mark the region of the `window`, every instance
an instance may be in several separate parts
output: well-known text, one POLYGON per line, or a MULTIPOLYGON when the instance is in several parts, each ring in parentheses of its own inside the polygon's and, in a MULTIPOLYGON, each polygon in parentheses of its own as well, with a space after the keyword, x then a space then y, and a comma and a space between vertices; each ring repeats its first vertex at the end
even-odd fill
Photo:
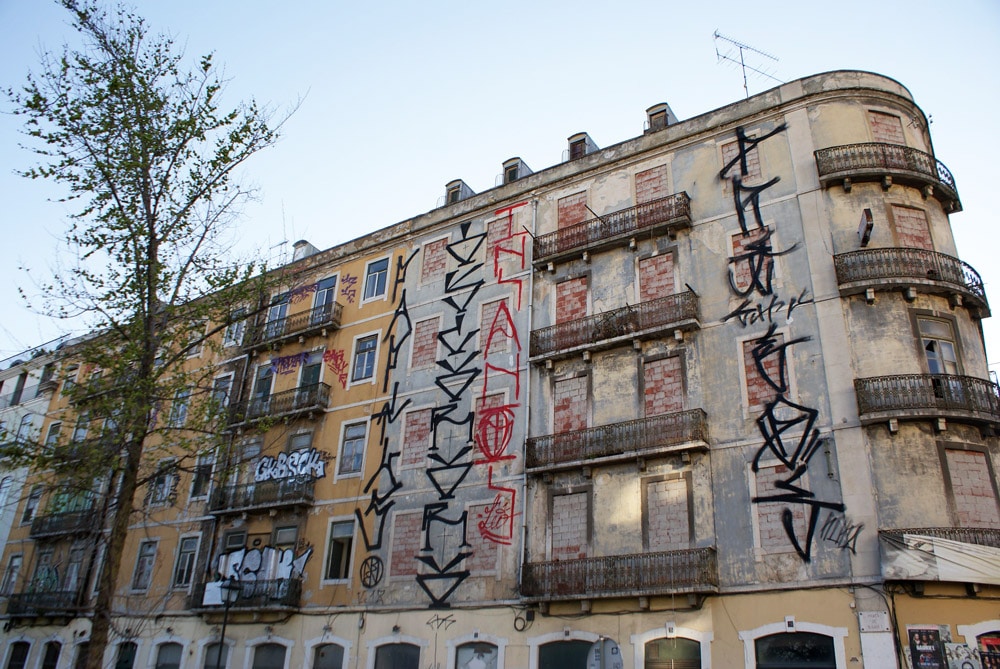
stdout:
POLYGON ((191 392, 189 388, 176 391, 172 403, 168 422, 168 426, 172 428, 178 428, 183 427, 186 421, 191 392))
POLYGON ((377 345, 377 335, 371 335, 357 340, 355 344, 354 364, 353 368, 352 377, 353 382, 361 381, 366 379, 370 379, 374 376, 377 345))
POLYGON ((115 666, 115 669, 132 669, 134 664, 137 648, 137 643, 129 641, 119 644, 115 666))
POLYGON ((226 669, 228 661, 229 649, 227 645, 218 643, 211 643, 206 646, 204 669, 226 669))
POLYGON ((202 351, 206 328, 206 323, 204 320, 192 321, 188 326, 188 332, 185 333, 186 337, 186 345, 188 348, 187 357, 195 357, 200 355, 202 351))
POLYGON ((174 572, 172 584, 174 588, 185 588, 190 586, 194 569, 198 543, 198 537, 185 537, 180 540, 174 572))
POLYGON ((254 653, 252 669, 284 669, 286 649, 286 647, 282 645, 274 643, 265 643, 258 646, 254 649, 254 653))
POLYGON ((498 647, 489 643, 475 642, 459 645, 456 649, 456 661, 455 666, 459 669, 497 669, 498 653, 498 647))
POLYGON ((89 648, 89 642, 85 641, 77 645, 77 651, 74 663, 74 669, 84 669, 85 663, 89 648))
POLYGON ((45 445, 49 451, 58 446, 62 426, 61 422, 56 422, 51 424, 50 424, 45 441, 45 445))
POLYGON ((85 545, 74 545, 70 550, 67 563, 66 562, 63 590, 67 592, 77 592, 81 583, 81 577, 86 549, 85 545))
POLYGON ((233 379, 233 375, 226 375, 214 379, 212 391, 212 400, 215 407, 220 409, 229 405, 233 379))
POLYGON ((77 443, 81 442, 85 440, 88 432, 89 420, 89 416, 85 413, 79 416, 73 430, 72 438, 72 442, 77 443))
POLYGON ((304 432, 296 434, 290 436, 288 442, 287 451, 292 452, 300 449, 312 447, 312 432, 304 432))
POLYGON ((0 582, 0 596, 6 596, 14 593, 23 563, 23 556, 19 554, 10 556, 3 578, 2 582, 0 582))
POLYGON ((762 637, 755 640, 756 669, 836 669, 836 662, 833 637, 810 632, 794 632, 792 633, 780 633, 762 637))
POLYGON ((173 501, 177 481, 176 468, 176 463, 172 460, 159 463, 156 473, 150 483, 149 503, 153 505, 167 504, 173 501))
POLYGON ((510 165, 504 168, 504 183, 507 184, 511 183, 515 181, 519 178, 519 167, 518 163, 513 165, 510 165))
POLYGON ((31 490, 26 500, 24 509, 21 520, 21 524, 26 524, 31 521, 39 504, 42 495, 43 489, 42 485, 36 485, 31 490))
POLYGON ((214 456, 210 454, 199 455, 196 461, 192 477, 192 482, 190 496, 193 499, 207 496, 211 485, 211 479, 214 466, 214 456))
POLYGON ((60 654, 62 646, 60 642, 54 641, 50 641, 45 644, 44 649, 43 657, 40 669, 57 669, 60 654))
POLYGON ((264 339, 267 340, 279 337, 284 333, 286 322, 288 303, 288 294, 284 293, 273 297, 272 302, 267 314, 264 339))
POLYGON ((157 646, 156 661, 153 669, 179 669, 182 656, 183 648, 180 643, 169 642, 157 646))
POLYGON ((14 440, 18 443, 27 443, 30 439, 33 426, 33 417, 31 414, 27 414, 21 417, 18 429, 14 440))
POLYGON ((410 367, 413 369, 433 366, 438 358, 438 341, 439 317, 416 322, 414 328, 410 367))
POLYGON ((560 324, 582 318, 587 315, 588 303, 588 278, 584 276, 556 283, 556 323, 560 324))
POLYGON ((7 664, 7 669, 24 669, 26 665, 28 654, 30 647, 30 643, 25 641, 19 641, 13 643, 10 648, 10 653, 7 664))
POLYGON ((345 426, 339 468, 339 474, 353 474, 361 471, 367 432, 367 423, 355 423, 345 426))
POLYGON ((313 657, 312 669, 343 669, 344 657, 344 648, 336 644, 328 643, 319 645, 314 648, 313 657))
POLYGON ((950 323, 942 320, 926 318, 918 318, 918 324, 924 350, 930 374, 959 374, 954 335, 950 323))
POLYGON ((330 320, 333 314, 336 293, 337 277, 334 276, 323 279, 317 283, 317 288, 312 315, 312 323, 317 324, 324 323, 330 320))
POLYGON ((569 148, 570 156, 570 160, 578 160, 586 155, 586 139, 580 139, 570 143, 569 148))
POLYGON ((259 400, 265 399, 271 394, 271 390, 273 379, 273 369, 270 363, 266 363, 258 366, 255 379, 254 392, 254 399, 259 400))
POLYGON ((223 538, 223 552, 231 552, 245 547, 246 543, 246 532, 243 530, 226 532, 223 538))
POLYGON ((461 198, 461 185, 455 185, 447 188, 446 194, 446 198, 447 204, 453 204, 458 202, 461 198))
POLYGON ((229 347, 238 346, 242 345, 246 326, 246 310, 243 308, 239 308, 230 313, 230 323, 226 328, 223 337, 223 347, 229 347))
POLYGON ((132 585, 132 590, 146 590, 150 586, 157 547, 156 541, 144 541, 140 544, 136 563, 133 576, 132 585))
POLYGON ((567 640, 547 643, 540 646, 538 652, 539 666, 548 669, 575 669, 579 667, 587 667, 590 659, 590 653, 592 646, 592 642, 581 640, 567 640))
MULTIPOLYGON (((418 669, 420 657, 420 648, 416 645, 405 643, 396 643, 379 646, 376 650, 375 663, 374 669, 418 669)), ((585 667, 585 663, 580 665, 585 667)), ((539 666, 548 666, 543 664, 539 666)))
POLYGON ((368 300, 379 297, 384 296, 386 292, 386 288, 389 258, 385 258, 380 260, 369 263, 367 267, 363 300, 368 300))
POLYGON ((650 551, 669 551, 689 548, 691 536, 690 526, 689 487, 687 477, 676 477, 658 480, 645 481, 644 498, 644 525, 645 535, 644 547, 650 551))
POLYGON ((872 137, 875 142, 890 143, 894 144, 905 145, 905 140, 900 117, 891 114, 869 110, 869 119, 872 131, 872 137))
POLYGON ((34 573, 30 587, 32 591, 43 592, 52 592, 59 589, 59 582, 58 575, 53 566, 53 548, 46 548, 39 551, 36 560, 34 573))
POLYGON ((572 560, 586 558, 588 554, 590 512, 589 507, 589 493, 584 492, 554 495, 552 499, 552 514, 550 522, 552 560, 572 560))
POLYGON ((644 669, 701 669, 701 652, 700 643, 696 640, 679 637, 656 639, 645 644, 645 656, 644 669))
POLYGON ((331 580, 344 580, 350 577, 350 565, 354 531, 354 521, 331 522, 325 579, 331 580))
POLYGON ((554 432, 559 433, 568 432, 587 428, 588 412, 588 379, 585 375, 558 380, 554 383, 553 398, 554 432))

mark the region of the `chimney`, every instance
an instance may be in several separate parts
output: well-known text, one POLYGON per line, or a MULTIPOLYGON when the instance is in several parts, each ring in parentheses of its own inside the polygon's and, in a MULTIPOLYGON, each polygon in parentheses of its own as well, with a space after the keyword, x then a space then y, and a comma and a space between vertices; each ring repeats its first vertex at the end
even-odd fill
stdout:
POLYGON ((293 244, 293 262, 301 260, 319 252, 319 249, 314 246, 306 240, 299 240, 293 244))

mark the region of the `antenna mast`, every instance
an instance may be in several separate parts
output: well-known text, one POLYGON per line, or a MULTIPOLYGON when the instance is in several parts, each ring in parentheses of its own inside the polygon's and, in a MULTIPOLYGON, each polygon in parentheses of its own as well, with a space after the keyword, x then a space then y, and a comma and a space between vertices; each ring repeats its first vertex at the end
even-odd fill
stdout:
POLYGON ((747 70, 780 83, 786 83, 762 69, 767 63, 763 62, 759 68, 746 63, 745 54, 752 54, 778 63, 778 58, 742 42, 720 34, 717 29, 713 35, 715 41, 717 62, 727 61, 739 65, 742 71, 745 94, 748 99, 749 95, 747 80, 747 70), (724 43, 723 48, 725 52, 720 52, 719 45, 720 40, 724 43))

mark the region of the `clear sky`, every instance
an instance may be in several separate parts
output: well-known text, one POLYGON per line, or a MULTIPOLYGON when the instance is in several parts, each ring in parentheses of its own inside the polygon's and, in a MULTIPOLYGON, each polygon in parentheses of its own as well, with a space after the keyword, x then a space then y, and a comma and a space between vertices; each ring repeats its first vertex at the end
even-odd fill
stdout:
MULTIPOLYGON (((260 200, 245 208, 239 237, 243 250, 260 249, 274 261, 288 259, 292 243, 303 238, 324 249, 435 208, 447 182, 460 177, 478 193, 493 187, 504 160, 519 155, 534 171, 559 163, 569 135, 585 130, 602 147, 642 134, 646 107, 666 100, 681 121, 744 98, 742 74, 734 65, 717 62, 715 30, 778 57, 777 63, 760 57, 747 61, 783 81, 837 69, 866 69, 898 79, 931 118, 935 153, 954 175, 965 211, 951 216, 960 256, 982 274, 996 317, 984 321, 991 368, 1000 370, 1000 219, 993 209, 1000 143, 1000 3, 996 0, 881 0, 842 0, 836 3, 638 0, 555 2, 545 0, 382 2, 222 0, 138 0, 134 4, 152 27, 174 36, 192 59, 210 51, 225 68, 230 102, 252 97, 281 111, 301 99, 301 106, 285 126, 282 143, 248 163, 246 177, 261 188, 260 200)), ((33 294, 32 280, 18 267, 26 266, 43 276, 59 253, 66 208, 48 200, 62 191, 12 175, 12 169, 29 165, 34 157, 18 147, 20 123, 0 100, 0 226, 4 241, 0 271, 0 359, 85 326, 81 323, 55 322, 34 314, 17 295, 18 286, 33 294)), ((38 62, 39 49, 55 49, 72 36, 64 10, 45 0, 0 0, 0 86, 17 86, 38 62)), ((751 95, 778 83, 766 77, 750 76, 751 95)))

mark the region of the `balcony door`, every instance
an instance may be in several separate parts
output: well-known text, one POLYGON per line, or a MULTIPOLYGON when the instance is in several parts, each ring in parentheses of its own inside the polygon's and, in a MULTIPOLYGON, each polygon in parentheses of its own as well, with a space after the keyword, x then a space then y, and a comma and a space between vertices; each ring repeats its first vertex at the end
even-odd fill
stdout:
POLYGON ((312 315, 312 324, 315 325, 329 321, 332 315, 336 292, 337 277, 333 276, 318 281, 312 315))
POLYGON ((281 336, 284 332, 286 321, 288 305, 288 294, 284 293, 274 297, 267 314, 267 318, 265 324, 265 340, 271 339, 281 336))

